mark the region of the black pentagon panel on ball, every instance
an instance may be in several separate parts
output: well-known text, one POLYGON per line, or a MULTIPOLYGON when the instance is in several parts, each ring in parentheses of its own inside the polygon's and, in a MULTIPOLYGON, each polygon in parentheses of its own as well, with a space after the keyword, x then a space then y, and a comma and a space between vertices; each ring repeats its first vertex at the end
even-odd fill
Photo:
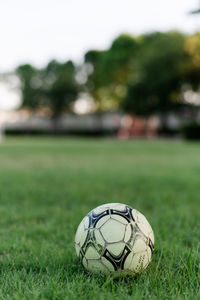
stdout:
POLYGON ((118 270, 123 270, 124 268, 124 263, 127 257, 131 251, 128 246, 125 245, 124 250, 123 248, 122 254, 121 252, 119 256, 114 255, 106 249, 104 253, 103 252, 103 257, 104 257, 109 260, 112 264, 116 272, 118 270))

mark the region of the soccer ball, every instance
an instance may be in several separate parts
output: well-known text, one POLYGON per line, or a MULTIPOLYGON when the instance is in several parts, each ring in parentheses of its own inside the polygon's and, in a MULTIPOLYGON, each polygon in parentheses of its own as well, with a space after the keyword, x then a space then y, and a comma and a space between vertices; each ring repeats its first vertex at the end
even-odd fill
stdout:
POLYGON ((133 276, 139 273, 147 267, 151 261, 154 248, 154 234, 152 229, 146 218, 138 211, 125 204, 115 203, 108 203, 100 206, 94 209, 84 217, 77 230, 75 237, 75 245, 76 253, 85 269, 90 272, 95 273, 109 274, 113 273, 117 275, 126 274, 133 275, 133 276))

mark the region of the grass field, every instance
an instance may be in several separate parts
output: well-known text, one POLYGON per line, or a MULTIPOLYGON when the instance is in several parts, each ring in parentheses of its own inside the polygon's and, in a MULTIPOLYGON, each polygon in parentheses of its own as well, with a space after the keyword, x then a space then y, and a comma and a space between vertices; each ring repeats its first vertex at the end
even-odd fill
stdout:
POLYGON ((5 140, 0 146, 0 300, 31 299, 78 299, 82 300, 109 299, 139 299, 200 299, 200 253, 199 249, 200 231, 200 144, 191 143, 158 141, 131 141, 121 142, 113 140, 51 139, 10 138, 5 140), (147 270, 134 279, 128 278, 115 280, 111 277, 104 278, 87 274, 80 265, 76 257, 73 243, 75 232, 79 223, 86 213, 96 206, 107 202, 120 202, 129 204, 143 213, 147 218, 154 229, 156 241, 153 261, 147 270))

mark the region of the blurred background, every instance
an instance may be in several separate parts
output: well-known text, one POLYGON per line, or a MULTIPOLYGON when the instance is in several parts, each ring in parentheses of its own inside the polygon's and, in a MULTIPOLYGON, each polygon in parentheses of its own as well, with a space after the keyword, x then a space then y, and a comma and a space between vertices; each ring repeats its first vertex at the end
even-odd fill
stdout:
POLYGON ((142 1, 107 1, 95 2, 91 0, 80 1, 76 0, 28 1, 20 0, 15 3, 10 0, 0 3, 0 16, 1 47, 0 58, 0 125, 1 137, 9 135, 69 135, 96 136, 114 136, 122 139, 137 138, 151 138, 162 137, 196 139, 200 139, 200 31, 200 3, 196 0, 142 1))
POLYGON ((88 299, 200 299, 199 290, 199 194, 200 154, 199 142, 186 141, 200 139, 200 6, 199 0, 103 0, 99 1, 89 0, 7 0, 0 2, 0 137, 0 257, 1 270, 0 283, 0 299, 88 299), (108 281, 85 274, 75 255, 74 236, 81 219, 92 209, 107 202, 117 202, 126 203, 142 212, 148 219, 155 233, 156 243, 154 259, 149 269, 133 281, 108 281))

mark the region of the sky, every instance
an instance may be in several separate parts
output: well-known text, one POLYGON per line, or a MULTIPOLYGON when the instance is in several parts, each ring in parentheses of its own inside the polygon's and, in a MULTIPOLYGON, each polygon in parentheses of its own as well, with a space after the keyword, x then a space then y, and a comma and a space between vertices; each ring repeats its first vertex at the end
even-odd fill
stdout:
MULTIPOLYGON (((193 32, 200 29, 200 16, 189 16, 188 12, 196 8, 200 5, 198 0, 119 0, 27 0, 0 0, 0 72, 11 71, 15 69, 18 65, 25 63, 31 63, 38 67, 43 66, 50 60, 55 58, 61 61, 72 59, 77 63, 82 60, 85 52, 90 49, 104 49, 110 46, 113 39, 123 32, 129 33, 133 35, 154 31, 167 31, 173 29, 177 29, 186 32, 193 32)), ((8 100, 9 96, 5 97, 1 97, 1 85, 0 87, 0 109, 5 108, 11 108, 13 103, 17 103, 16 100, 8 100)))

